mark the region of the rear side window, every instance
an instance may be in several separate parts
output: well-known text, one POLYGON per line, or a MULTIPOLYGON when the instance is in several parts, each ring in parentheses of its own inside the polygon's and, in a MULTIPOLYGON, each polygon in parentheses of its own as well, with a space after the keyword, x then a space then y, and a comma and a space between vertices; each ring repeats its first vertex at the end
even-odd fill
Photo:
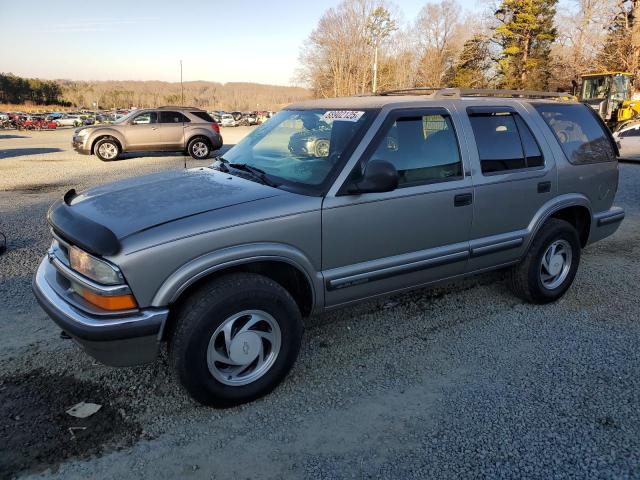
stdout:
POLYGON ((640 136, 640 128, 636 127, 631 129, 620 132, 618 136, 622 138, 625 137, 636 137, 640 136))
POLYGON ((207 122, 212 123, 214 122, 214 120, 207 112, 201 111, 194 111, 189 113, 207 122))
POLYGON ((470 114, 470 119, 473 130, 480 159, 483 174, 490 174, 530 168, 539 168, 544 166, 544 159, 540 149, 532 133, 526 124, 516 112, 499 112, 477 113, 470 114))
POLYGON ((614 145, 606 128, 595 116, 588 106, 581 104, 537 104, 535 107, 557 138, 568 160, 574 164, 586 164, 590 163, 612 161, 616 159, 616 151, 614 145))
POLYGON ((186 123, 191 122, 186 116, 179 112, 167 111, 160 111, 160 123, 186 123))

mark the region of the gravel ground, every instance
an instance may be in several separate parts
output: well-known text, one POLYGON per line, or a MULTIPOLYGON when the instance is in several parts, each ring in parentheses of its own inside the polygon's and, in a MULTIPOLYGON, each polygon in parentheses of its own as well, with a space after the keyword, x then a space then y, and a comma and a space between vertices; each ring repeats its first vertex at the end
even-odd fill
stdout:
MULTIPOLYGON (((640 311, 636 287, 640 281, 640 164, 622 164, 617 203, 627 209, 627 217, 617 234, 586 249, 574 285, 560 302, 543 306, 525 305, 508 293, 498 272, 441 287, 367 303, 308 320, 300 358, 287 380, 272 394, 254 403, 229 410, 213 410, 195 405, 175 384, 164 356, 152 365, 117 370, 96 364, 71 342, 60 339, 56 327, 37 306, 30 292, 30 278, 50 242, 44 218, 48 205, 70 187, 83 188, 118 178, 182 166, 184 157, 166 156, 135 158, 109 164, 68 151, 69 132, 35 132, 8 138, 0 132, 0 230, 9 235, 9 252, 0 257, 0 373, 0 396, 9 405, 0 409, 2 437, 14 440, 0 444, 0 477, 25 476, 48 478, 322 478, 478 478, 640 478, 640 311), (60 413, 81 400, 105 404, 88 429, 95 429, 88 442, 77 442, 66 431, 71 421, 60 413), (19 406, 11 406, 22 391, 26 400, 19 406), (36 441, 49 431, 51 443, 36 441)), ((223 133, 227 143, 246 132, 237 129, 223 133)))

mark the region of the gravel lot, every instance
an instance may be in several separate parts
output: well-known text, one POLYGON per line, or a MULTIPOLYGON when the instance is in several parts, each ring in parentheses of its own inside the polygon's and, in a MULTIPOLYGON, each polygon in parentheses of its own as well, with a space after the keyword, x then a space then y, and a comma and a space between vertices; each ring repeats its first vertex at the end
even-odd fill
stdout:
MULTIPOLYGON (((586 249, 573 287, 559 303, 543 306, 525 305, 508 293, 498 272, 431 290, 407 294, 308 319, 300 359, 288 379, 272 395, 251 404, 228 410, 214 410, 197 406, 176 387, 164 357, 145 367, 113 369, 96 364, 70 341, 59 338, 59 331, 38 307, 30 291, 31 278, 50 241, 44 217, 49 204, 70 188, 82 189, 119 178, 183 166, 184 156, 133 157, 114 163, 102 163, 94 157, 80 156, 69 150, 70 130, 46 132, 0 132, 0 230, 8 235, 9 251, 0 258, 0 439, 0 478, 31 475, 46 478, 369 478, 465 478, 486 476, 494 478, 640 478, 640 305, 637 292, 640 281, 640 164, 622 164, 617 203, 627 209, 627 218, 616 235, 586 249), (81 400, 105 405, 89 422, 76 422, 63 411, 81 400)), ((240 128, 223 131, 226 144, 235 143, 248 129, 240 128)), ((211 163, 188 160, 188 166, 211 163)))

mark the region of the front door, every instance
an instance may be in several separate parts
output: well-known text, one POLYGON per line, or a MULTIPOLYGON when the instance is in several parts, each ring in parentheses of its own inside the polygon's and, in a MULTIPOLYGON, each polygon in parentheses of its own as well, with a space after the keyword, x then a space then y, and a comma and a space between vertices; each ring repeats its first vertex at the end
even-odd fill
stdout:
POLYGON ((132 118, 131 122, 127 126, 125 130, 125 136, 128 150, 156 150, 161 148, 161 143, 157 112, 151 111, 147 111, 139 114, 132 118))
POLYGON ((326 293, 326 305, 331 306, 427 283, 464 273, 469 252, 468 241, 472 219, 472 181, 466 174, 452 118, 444 108, 394 110, 390 113, 372 143, 355 168, 355 172, 363 170, 369 160, 383 160, 391 162, 399 172, 399 187, 392 192, 357 194, 339 193, 325 197, 322 215, 322 262, 326 293))

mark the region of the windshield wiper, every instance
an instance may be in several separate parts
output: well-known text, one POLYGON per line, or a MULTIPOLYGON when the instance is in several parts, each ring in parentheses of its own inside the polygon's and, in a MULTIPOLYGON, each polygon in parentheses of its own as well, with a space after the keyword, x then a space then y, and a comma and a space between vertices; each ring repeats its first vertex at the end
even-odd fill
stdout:
POLYGON ((226 168, 230 167, 234 169, 243 171, 248 173, 254 178, 258 179, 262 183, 269 186, 273 187, 277 187, 279 185, 268 178, 268 174, 263 170, 245 163, 229 163, 224 160, 222 161, 226 168))
POLYGON ((210 168, 212 168, 226 173, 229 171, 228 166, 227 166, 229 162, 221 156, 217 156, 213 159, 216 160, 211 164, 210 168))

